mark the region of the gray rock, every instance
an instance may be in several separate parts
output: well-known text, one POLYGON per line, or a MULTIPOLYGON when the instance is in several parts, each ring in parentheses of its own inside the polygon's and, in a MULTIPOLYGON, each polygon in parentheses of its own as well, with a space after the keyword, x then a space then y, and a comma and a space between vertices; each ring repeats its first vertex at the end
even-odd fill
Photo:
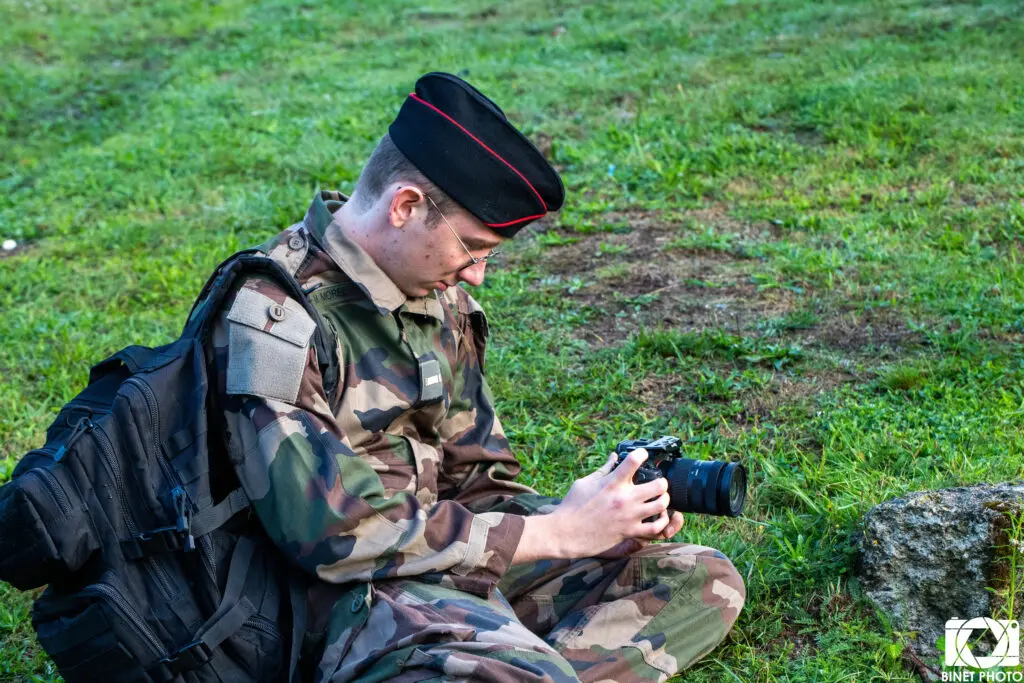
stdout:
POLYGON ((1002 589, 1007 579, 1007 531, 1010 513, 1020 509, 1024 498, 1024 481, 919 492, 879 504, 865 515, 857 571, 861 587, 867 596, 887 614, 894 629, 919 633, 914 647, 918 654, 929 657, 940 655, 935 643, 943 635, 945 622, 953 617, 966 618, 994 616, 993 592, 988 588, 1002 589))

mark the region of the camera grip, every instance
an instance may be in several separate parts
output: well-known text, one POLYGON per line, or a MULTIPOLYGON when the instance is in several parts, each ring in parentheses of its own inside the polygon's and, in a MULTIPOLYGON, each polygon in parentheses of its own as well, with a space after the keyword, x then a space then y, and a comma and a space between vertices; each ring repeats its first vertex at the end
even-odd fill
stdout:
MULTIPOLYGON (((644 484, 660 478, 664 478, 665 476, 661 469, 655 466, 651 466, 644 463, 637 471, 634 475, 633 480, 634 485, 644 484)), ((655 522, 659 516, 651 516, 641 520, 645 523, 655 522)), ((646 502, 650 502, 657 499, 653 498, 646 502)))

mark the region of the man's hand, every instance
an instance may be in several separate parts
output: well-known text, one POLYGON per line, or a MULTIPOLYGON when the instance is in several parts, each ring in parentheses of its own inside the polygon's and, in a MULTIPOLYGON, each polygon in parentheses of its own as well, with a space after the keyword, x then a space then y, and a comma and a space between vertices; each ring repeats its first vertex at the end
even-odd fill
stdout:
POLYGON ((574 482, 566 496, 553 512, 547 515, 526 518, 526 526, 513 560, 514 564, 551 558, 572 559, 597 556, 616 557, 634 552, 652 540, 671 537, 681 529, 684 520, 680 513, 668 514, 668 482, 663 478, 638 485, 633 484, 633 476, 648 456, 646 450, 638 449, 629 454, 621 465, 614 469, 617 456, 613 453, 600 469, 574 482), (655 517, 654 521, 644 522, 647 517, 655 517))

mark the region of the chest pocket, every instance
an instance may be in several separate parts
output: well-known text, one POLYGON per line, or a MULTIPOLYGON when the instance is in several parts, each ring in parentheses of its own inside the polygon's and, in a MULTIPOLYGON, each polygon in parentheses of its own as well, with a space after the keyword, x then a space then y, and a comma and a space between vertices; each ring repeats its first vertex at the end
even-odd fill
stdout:
POLYGON ((417 377, 417 394, 413 403, 413 409, 426 409, 440 421, 451 402, 451 392, 453 388, 453 376, 452 365, 454 357, 454 344, 445 343, 453 338, 451 330, 433 317, 411 314, 400 314, 396 317, 403 342, 415 362, 417 377))
POLYGON ((406 312, 382 316, 356 284, 348 282, 325 286, 310 294, 309 299, 336 330, 345 364, 336 420, 354 448, 373 465, 389 491, 404 490, 415 493, 422 502, 436 501, 437 473, 440 462, 440 427, 450 404, 453 387, 452 368, 456 347, 451 329, 432 316, 406 312))

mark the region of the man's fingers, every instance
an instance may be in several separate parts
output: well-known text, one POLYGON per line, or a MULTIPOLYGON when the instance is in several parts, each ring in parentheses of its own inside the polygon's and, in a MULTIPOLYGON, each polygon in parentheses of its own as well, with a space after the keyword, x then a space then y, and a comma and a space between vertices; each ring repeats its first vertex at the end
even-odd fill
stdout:
POLYGON ((609 474, 614 468, 618 458, 617 454, 613 452, 610 455, 608 459, 596 472, 598 475, 603 476, 609 474))
POLYGON ((649 517, 663 514, 667 510, 669 502, 669 495, 665 493, 654 500, 646 503, 639 507, 639 518, 644 519, 649 517))
POLYGON ((631 480, 642 463, 647 459, 648 455, 647 451, 642 448, 638 448, 630 453, 623 462, 615 471, 615 475, 622 481, 631 480))
POLYGON ((681 512, 675 511, 671 514, 670 522, 662 532, 662 538, 669 539, 679 533, 684 525, 684 518, 681 512))
POLYGON ((660 496, 668 490, 668 479, 661 477, 652 481, 642 484, 636 485, 634 492, 635 498, 639 500, 649 500, 660 496))
POLYGON ((641 523, 639 532, 635 535, 640 538, 651 539, 658 538, 666 528, 670 522, 670 518, 667 511, 662 511, 656 520, 649 522, 645 522, 641 523))

